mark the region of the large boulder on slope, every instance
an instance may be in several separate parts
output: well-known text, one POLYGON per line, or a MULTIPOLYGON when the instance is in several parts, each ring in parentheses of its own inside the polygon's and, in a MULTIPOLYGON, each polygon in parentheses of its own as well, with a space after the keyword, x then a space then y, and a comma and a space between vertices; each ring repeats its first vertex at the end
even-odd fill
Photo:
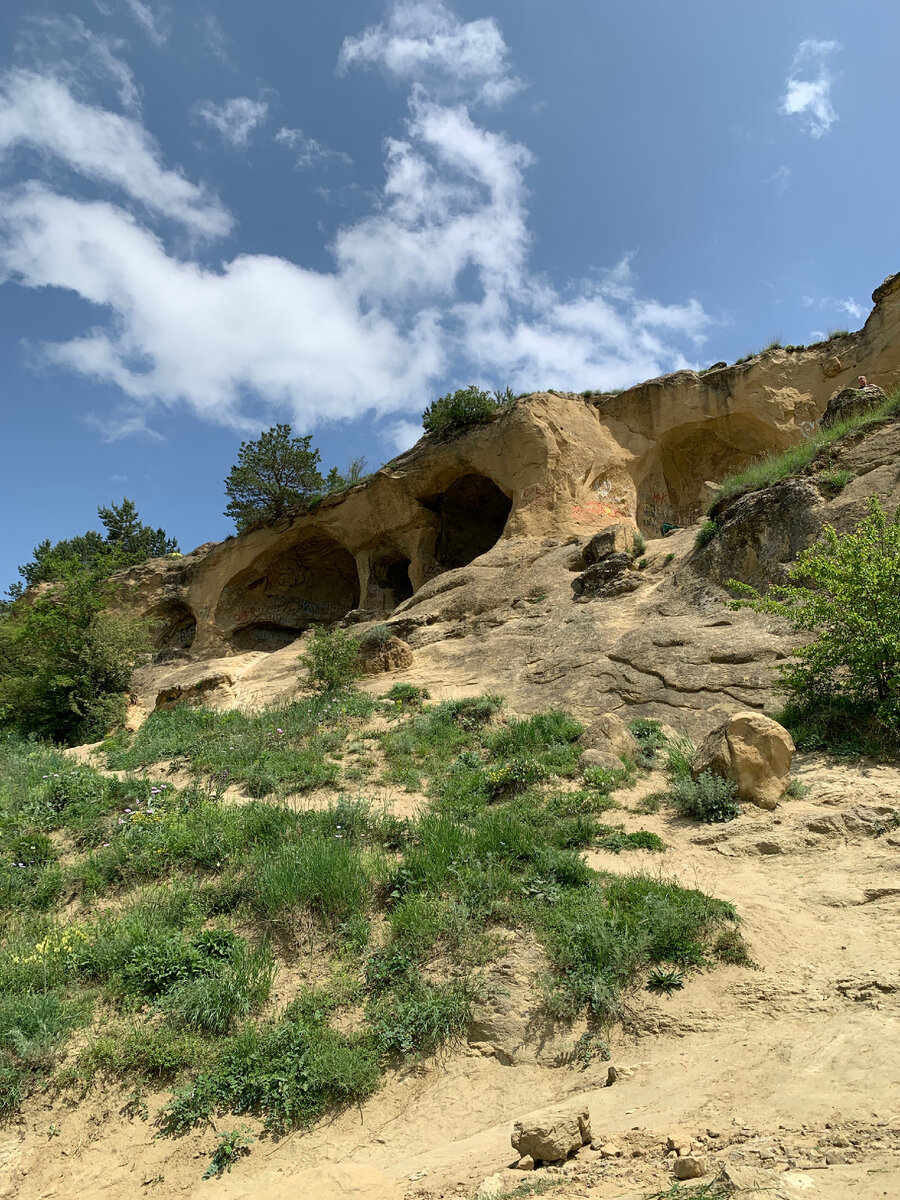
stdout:
POLYGON ((511 1138, 512 1145, 522 1157, 529 1155, 537 1162, 556 1162, 564 1160, 591 1141, 590 1115, 587 1109, 571 1108, 517 1121, 514 1126, 511 1138))
POLYGON ((694 777, 707 770, 737 784, 737 797, 765 809, 774 809, 788 786, 795 746, 789 733, 777 722, 759 712, 740 712, 732 716, 706 736, 697 750, 692 765, 694 777))

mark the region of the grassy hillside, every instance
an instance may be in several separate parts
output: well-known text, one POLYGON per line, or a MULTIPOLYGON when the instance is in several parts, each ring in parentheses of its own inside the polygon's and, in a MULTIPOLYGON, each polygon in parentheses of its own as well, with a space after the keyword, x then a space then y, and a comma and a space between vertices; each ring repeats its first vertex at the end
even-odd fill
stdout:
MULTIPOLYGON (((254 1114, 273 1132, 307 1124, 331 1107, 369 1095, 390 1067, 462 1035, 507 929, 539 940, 551 964, 545 1003, 557 1015, 586 1011, 601 1038, 630 988, 704 964, 737 918, 729 905, 653 876, 600 874, 584 865, 584 847, 663 849, 655 834, 616 827, 613 791, 641 768, 578 773, 580 724, 561 711, 503 719, 501 700, 490 696, 429 705, 408 685, 377 702, 351 691, 314 697, 254 715, 183 708, 153 715, 139 733, 109 740, 106 755, 121 777, 101 773, 41 744, 10 738, 0 744, 0 1106, 12 1111, 33 1089, 128 1080, 139 1112, 144 1088, 162 1082, 173 1090, 161 1131, 176 1134, 217 1113, 254 1114), (401 817, 365 797, 385 788, 425 796, 416 816, 401 817), (165 768, 172 763, 191 773, 190 785, 176 788, 165 768), (248 798, 236 803, 223 792, 242 782, 248 798), (299 794, 317 788, 315 806, 299 794)), ((642 762, 649 765, 661 740, 644 721, 642 762)), ((221 1151, 225 1158, 244 1149, 236 1131, 221 1151)))

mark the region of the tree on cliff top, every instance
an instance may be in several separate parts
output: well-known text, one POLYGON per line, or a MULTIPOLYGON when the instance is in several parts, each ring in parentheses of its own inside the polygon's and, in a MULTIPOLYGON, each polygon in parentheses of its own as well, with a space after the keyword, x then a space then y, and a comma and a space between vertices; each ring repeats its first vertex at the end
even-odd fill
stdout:
POLYGON ((261 434, 256 441, 241 442, 237 464, 233 466, 225 482, 225 491, 229 499, 225 514, 233 519, 239 533, 256 521, 273 521, 285 516, 322 490, 324 482, 319 471, 320 457, 318 450, 311 448, 311 436, 293 437, 290 424, 277 424, 261 434))
POLYGON ((53 543, 47 538, 34 548, 32 561, 18 567, 22 582, 13 584, 8 590, 9 597, 15 601, 27 588, 41 583, 65 580, 75 569, 95 573, 99 579, 116 571, 148 560, 178 552, 178 541, 168 537, 164 529, 145 525, 141 520, 134 501, 125 497, 120 504, 111 503, 109 507, 98 506, 97 513, 106 531, 105 536, 95 530, 53 543))

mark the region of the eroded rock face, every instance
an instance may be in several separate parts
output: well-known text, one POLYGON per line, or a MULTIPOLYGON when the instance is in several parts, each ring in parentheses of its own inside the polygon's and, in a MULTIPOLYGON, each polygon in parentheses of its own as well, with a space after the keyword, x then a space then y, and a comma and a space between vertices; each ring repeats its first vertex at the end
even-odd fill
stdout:
POLYGON ((697 570, 724 588, 732 578, 762 589, 773 583, 785 582, 788 565, 819 536, 825 520, 826 507, 824 497, 810 479, 788 478, 766 489, 741 496, 715 516, 720 529, 713 539, 696 554, 697 570))
POLYGON ((738 798, 766 809, 774 809, 788 786, 795 747, 789 733, 780 724, 760 713, 744 712, 731 716, 721 725, 708 734, 697 750, 692 766, 695 777, 706 770, 731 780, 736 784, 738 798))
MULTIPOLYGON (((706 632, 723 603, 719 589, 732 577, 763 586, 784 578, 785 565, 817 537, 826 518, 842 530, 861 517, 869 490, 889 496, 900 489, 896 476, 897 449, 885 429, 881 459, 847 446, 839 464, 857 477, 835 499, 812 479, 794 480, 724 507, 719 535, 690 562, 697 586, 682 571, 668 590, 662 584, 671 541, 651 555, 647 571, 630 570, 636 528, 652 541, 667 525, 683 526, 706 508, 715 480, 761 453, 781 449, 813 431, 835 389, 851 387, 861 373, 886 391, 900 380, 900 275, 875 292, 876 306, 860 333, 801 351, 771 350, 743 364, 664 376, 614 396, 533 395, 490 423, 445 442, 428 437, 376 473, 371 482, 322 501, 315 510, 199 549, 179 560, 155 560, 120 576, 122 599, 155 622, 160 656, 211 671, 213 659, 286 655, 307 628, 349 618, 384 620, 418 651, 515 620, 523 626, 490 667, 510 691, 545 692, 551 703, 584 704, 588 715, 627 705, 666 719, 670 707, 708 723, 733 705, 762 707, 771 687, 770 659, 782 653, 782 641, 752 634, 750 647, 733 645, 736 636, 706 632), (556 627, 544 629, 539 653, 530 645, 525 624, 537 630, 545 595, 555 596, 556 627), (577 599, 601 597, 604 603, 573 607, 570 572, 588 564, 574 586, 577 599), (625 612, 644 614, 633 623, 618 618, 625 612)), ((447 648, 437 666, 462 656, 447 648)))
POLYGON ((530 1156, 536 1162, 556 1162, 564 1160, 591 1142, 590 1116, 587 1109, 572 1108, 536 1118, 524 1119, 515 1123, 511 1139, 512 1146, 522 1156, 530 1156))

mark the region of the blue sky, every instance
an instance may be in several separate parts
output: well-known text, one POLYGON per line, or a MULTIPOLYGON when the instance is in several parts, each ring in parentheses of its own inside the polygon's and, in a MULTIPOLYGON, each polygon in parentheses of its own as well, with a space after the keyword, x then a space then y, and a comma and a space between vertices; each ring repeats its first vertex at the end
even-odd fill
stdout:
POLYGON ((416 439, 421 411, 434 396, 470 382, 516 389, 619 387, 678 367, 732 359, 772 339, 803 343, 834 327, 859 328, 870 309, 869 293, 898 263, 895 63, 900 37, 900 7, 893 0, 758 2, 750 7, 713 0, 489 0, 314 3, 295 1, 7 0, 0 12, 0 387, 5 518, 0 535, 0 588, 11 582, 36 543, 97 528, 96 505, 132 496, 146 522, 164 526, 186 549, 230 533, 221 486, 242 441, 279 420, 314 435, 326 468, 363 453, 373 469, 416 439))

